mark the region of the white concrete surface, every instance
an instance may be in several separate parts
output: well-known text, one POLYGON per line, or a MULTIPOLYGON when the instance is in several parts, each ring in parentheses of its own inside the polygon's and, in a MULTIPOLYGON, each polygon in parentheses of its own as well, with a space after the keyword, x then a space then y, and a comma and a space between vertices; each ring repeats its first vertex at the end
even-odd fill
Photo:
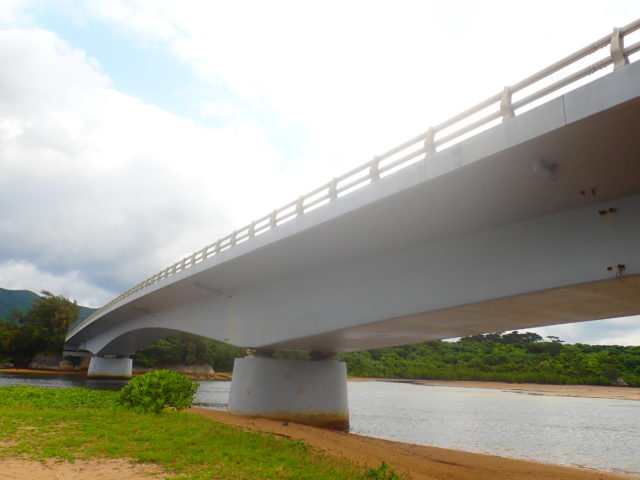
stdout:
POLYGON ((348 429, 349 422, 346 367, 344 363, 332 360, 315 361, 285 360, 258 357, 235 359, 229 402, 229 411, 236 414, 261 416, 344 430, 348 429))
POLYGON ((132 358, 121 358, 99 357, 91 357, 88 369, 87 376, 92 377, 104 377, 127 378, 132 378, 132 358))

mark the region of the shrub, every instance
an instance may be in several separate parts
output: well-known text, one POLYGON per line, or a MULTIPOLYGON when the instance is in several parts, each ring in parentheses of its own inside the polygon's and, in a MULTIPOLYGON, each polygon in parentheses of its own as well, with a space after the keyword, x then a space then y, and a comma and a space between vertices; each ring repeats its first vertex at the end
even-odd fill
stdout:
POLYGON ((199 386, 198 382, 193 382, 186 376, 167 370, 155 370, 133 379, 120 391, 119 402, 125 406, 139 411, 146 412, 160 413, 166 407, 172 407, 179 410, 191 407, 194 396, 199 386))

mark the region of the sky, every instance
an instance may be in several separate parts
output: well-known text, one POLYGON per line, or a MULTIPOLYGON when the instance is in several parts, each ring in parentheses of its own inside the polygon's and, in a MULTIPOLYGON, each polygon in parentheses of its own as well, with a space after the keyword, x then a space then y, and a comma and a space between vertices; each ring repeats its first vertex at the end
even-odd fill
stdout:
MULTIPOLYGON (((455 114, 637 18, 638 1, 544 1, 531 2, 483 1, 336 1, 90 0, 0 0, 0 288, 48 290, 97 307, 158 271, 223 236, 455 114)), ((640 344, 640 317, 535 329, 544 336, 553 334, 568 342, 640 344)))

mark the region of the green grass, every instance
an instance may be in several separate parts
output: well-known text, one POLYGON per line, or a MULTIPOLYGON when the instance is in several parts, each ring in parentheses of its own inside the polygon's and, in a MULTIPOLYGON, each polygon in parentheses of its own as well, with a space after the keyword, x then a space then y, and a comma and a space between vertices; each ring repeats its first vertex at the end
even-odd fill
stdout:
POLYGON ((305 442, 288 440, 265 434, 241 431, 186 412, 166 411, 160 414, 144 414, 122 409, 116 402, 118 393, 80 389, 47 389, 35 387, 0 387, 0 457, 17 455, 36 460, 51 458, 70 461, 95 457, 110 458, 129 458, 137 462, 159 464, 178 479, 343 479, 390 478, 385 471, 383 476, 373 469, 364 471, 349 463, 314 451, 305 442))

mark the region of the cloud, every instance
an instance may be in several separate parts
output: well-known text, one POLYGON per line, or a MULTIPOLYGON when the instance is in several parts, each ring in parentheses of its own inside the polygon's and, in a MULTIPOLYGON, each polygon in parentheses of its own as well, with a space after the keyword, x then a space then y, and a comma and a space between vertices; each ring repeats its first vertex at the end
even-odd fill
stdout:
MULTIPOLYGON (((397 144, 477 102, 604 35, 611 28, 634 20, 634 2, 626 1, 603 7, 601 1, 565 2, 542 1, 520 6, 517 13, 505 8, 505 2, 431 2, 404 0, 392 3, 364 1, 341 2, 329 0, 317 3, 289 1, 257 2, 202 2, 187 0, 178 3, 141 0, 118 0, 87 4, 83 11, 87 17, 109 22, 136 41, 156 45, 192 67, 218 92, 221 86, 250 105, 262 104, 272 118, 279 114, 289 125, 306 125, 311 131, 308 150, 323 151, 325 162, 333 162, 335 166, 353 166, 397 144), (526 17, 527 23, 511 20, 526 17)), ((203 110, 212 101, 203 94, 203 110)))
POLYGON ((579 343, 609 345, 640 345, 640 316, 629 316, 620 318, 608 319, 545 327, 526 330, 535 332, 544 337, 551 336, 556 336, 567 343, 579 343))
POLYGON ((37 29, 16 29, 0 31, 0 63, 11 66, 11 73, 0 78, 0 160, 3 174, 0 178, 0 260, 13 261, 25 259, 51 275, 65 277, 75 272, 84 272, 85 280, 103 288, 102 302, 185 255, 226 234, 238 224, 248 223, 259 199, 272 199, 268 186, 281 160, 281 154, 263 142, 256 124, 239 124, 215 130, 207 129, 115 91, 96 61, 61 40, 53 33, 37 29))
POLYGON ((109 292, 83 278, 81 273, 77 271, 66 272, 62 275, 57 275, 41 271, 33 263, 22 261, 6 261, 0 263, 0 278, 2 282, 2 288, 17 290, 30 290, 36 293, 47 290, 77 301, 79 305, 92 306, 99 306, 110 296, 109 292))

